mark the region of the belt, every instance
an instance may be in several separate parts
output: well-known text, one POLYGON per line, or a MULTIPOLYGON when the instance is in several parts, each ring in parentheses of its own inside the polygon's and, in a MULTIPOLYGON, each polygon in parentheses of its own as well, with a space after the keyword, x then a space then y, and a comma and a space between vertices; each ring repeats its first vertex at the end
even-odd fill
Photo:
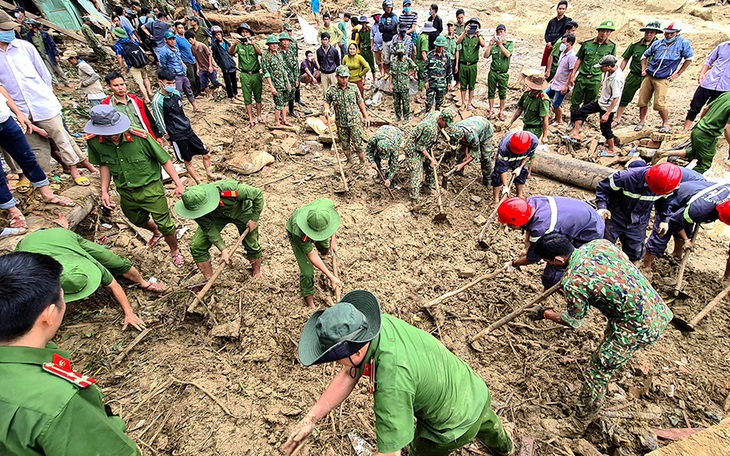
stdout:
POLYGON ((493 70, 489 70, 498 74, 505 74, 509 72, 507 71, 503 71, 493 70))
POLYGON ((256 74, 260 74, 260 72, 258 71, 249 71, 241 70, 241 72, 247 74, 251 75, 256 74))
POLYGON ((597 76, 598 75, 588 74, 581 73, 581 75, 587 79, 591 79, 597 76))
POLYGON ((462 65, 467 66, 474 65, 478 62, 466 62, 460 61, 459 64, 462 65))
POLYGON ((526 128, 542 128, 542 124, 524 124, 522 125, 526 128))

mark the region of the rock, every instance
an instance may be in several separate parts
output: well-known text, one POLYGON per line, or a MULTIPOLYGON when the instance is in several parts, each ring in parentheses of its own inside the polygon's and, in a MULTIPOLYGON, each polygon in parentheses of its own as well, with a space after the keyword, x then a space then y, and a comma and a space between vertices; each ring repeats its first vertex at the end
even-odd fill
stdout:
POLYGON ((306 145, 310 152, 320 152, 324 150, 323 146, 320 142, 312 140, 307 140, 309 141, 304 141, 303 145, 306 145))
POLYGON ((286 416, 296 416, 302 413, 302 409, 301 409, 297 407, 285 407, 281 409, 281 414, 285 415, 286 416))
POLYGON ((235 321, 219 325, 213 327, 211 331, 212 336, 216 337, 237 338, 239 337, 240 327, 240 320, 235 320, 235 321))
POLYGON ((487 221, 487 218, 481 214, 474 218, 474 223, 479 226, 483 226, 487 221))
POLYGON ((282 139, 290 137, 293 133, 286 130, 280 130, 274 129, 270 131, 273 138, 281 140, 282 139))
POLYGON ((119 234, 114 241, 114 245, 117 247, 121 247, 125 248, 130 245, 131 240, 132 240, 130 236, 123 234, 119 234))
POLYGON ((475 276, 476 272, 474 268, 468 267, 461 267, 457 269, 457 273, 458 277, 463 278, 471 278, 475 276))
POLYGON ((695 9, 691 10, 689 14, 692 16, 700 18, 706 21, 713 21, 713 16, 712 11, 711 9, 699 8, 700 9, 695 9))
POLYGON ((470 200, 476 204, 480 203, 482 199, 482 198, 476 195, 471 195, 470 198, 470 200))

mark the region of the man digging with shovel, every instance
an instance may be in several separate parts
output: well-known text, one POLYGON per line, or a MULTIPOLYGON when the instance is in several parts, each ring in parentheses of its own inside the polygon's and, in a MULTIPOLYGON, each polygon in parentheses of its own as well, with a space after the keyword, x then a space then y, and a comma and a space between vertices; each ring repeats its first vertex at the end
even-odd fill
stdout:
POLYGON ((378 129, 368 142, 366 148, 366 156, 372 168, 376 170, 379 175, 383 180, 385 187, 390 188, 398 167, 398 157, 401 146, 403 133, 399 128, 388 125, 384 125, 378 129), (385 174, 381 165, 386 159, 388 162, 388 170, 385 174))
POLYGON ((455 113, 452 109, 448 108, 441 111, 436 111, 427 115, 411 132, 406 143, 406 156, 410 173, 410 199, 417 204, 420 198, 420 190, 424 180, 430 189, 435 189, 435 171, 438 166, 431 151, 438 141, 438 135, 441 130, 453 128, 455 113), (431 166, 425 166, 428 159, 431 166))
POLYGON ((450 136, 452 146, 459 147, 460 151, 459 158, 463 161, 456 165, 447 175, 454 173, 462 175, 465 167, 473 161, 480 161, 482 176, 482 184, 487 187, 491 185, 490 178, 493 171, 493 142, 492 140, 494 132, 493 127, 487 118, 480 116, 472 116, 455 124, 450 136))
POLYGON ((656 342, 674 315, 649 282, 618 247, 604 239, 589 242, 576 250, 568 237, 559 233, 550 233, 540 238, 535 245, 535 253, 551 265, 565 270, 561 283, 569 307, 561 313, 537 305, 532 312, 532 318, 536 320, 548 319, 556 323, 576 329, 582 326, 592 305, 607 317, 608 323, 603 340, 592 356, 584 376, 582 389, 577 399, 575 416, 571 417, 571 435, 582 435, 587 427, 596 417, 605 399, 610 378, 629 361, 633 353, 656 342))
POLYGON ((398 456, 406 446, 410 456, 446 456, 477 438, 495 455, 508 455, 514 452, 513 442, 491 406, 491 395, 483 380, 463 361, 453 354, 431 335, 381 311, 378 299, 369 291, 357 290, 348 293, 333 307, 313 314, 302 331, 299 346, 299 359, 305 366, 333 362, 343 366, 316 403, 291 433, 281 449, 284 454, 292 456, 314 430, 317 422, 342 403, 353 391, 361 377, 369 378, 369 390, 373 395, 378 456, 398 456))
POLYGON ((324 114, 329 120, 330 114, 330 107, 334 108, 338 140, 345 154, 346 160, 350 160, 353 149, 357 153, 361 164, 365 162, 363 131, 363 126, 368 127, 370 122, 365 104, 356 86, 348 83, 350 74, 348 66, 341 65, 336 68, 337 85, 328 87, 325 97, 324 114))
POLYGON ((510 171, 514 176, 514 182, 516 186, 516 196, 521 197, 523 192, 526 181, 529 176, 532 162, 539 140, 535 134, 525 131, 509 132, 500 142, 497 151, 497 157, 491 177, 491 183, 493 187, 493 194, 495 205, 499 201, 500 193, 505 195, 509 193, 510 171))

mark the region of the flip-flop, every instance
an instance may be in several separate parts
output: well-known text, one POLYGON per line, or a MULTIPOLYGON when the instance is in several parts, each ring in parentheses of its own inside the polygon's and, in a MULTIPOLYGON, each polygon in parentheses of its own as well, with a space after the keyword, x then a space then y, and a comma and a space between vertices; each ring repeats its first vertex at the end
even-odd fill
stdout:
POLYGON ((179 250, 177 252, 171 255, 172 259, 174 265, 179 268, 183 266, 184 264, 184 260, 179 250))
POLYGON ((153 235, 147 243, 147 247, 152 247, 156 246, 163 237, 164 237, 162 233, 158 234, 153 234, 153 235))
POLYGON ((669 126, 663 126, 657 131, 660 133, 669 133, 671 129, 669 126))
POLYGON ((249 128, 252 129, 255 127, 256 123, 254 122, 249 122, 249 128))
POLYGON ((91 184, 90 183, 87 177, 83 176, 81 176, 77 178, 74 178, 74 181, 77 185, 82 186, 88 186, 91 184))
POLYGON ((639 123, 634 127, 634 131, 640 131, 644 129, 645 125, 644 123, 639 123))
POLYGON ((611 153, 607 151, 602 151, 599 153, 599 157, 616 157, 616 155, 615 153, 611 153))
POLYGON ((506 120, 506 116, 502 113, 503 114, 499 114, 499 119, 500 121, 504 121, 506 120))
POLYGON ((149 282, 147 286, 145 287, 140 287, 141 289, 145 291, 149 291, 155 293, 162 293, 166 291, 166 286, 161 282, 149 282))
POLYGON ((25 178, 21 180, 16 184, 16 191, 23 194, 29 192, 31 188, 31 182, 26 178, 25 178))
POLYGON ((47 204, 51 204, 58 205, 64 207, 72 207, 77 206, 75 202, 69 198, 58 195, 54 195, 54 197, 48 200, 42 199, 43 203, 47 204))
POLYGON ((282 123, 283 125, 291 127, 293 124, 291 122, 287 121, 283 121, 282 123))
POLYGON ((569 135, 564 135, 560 137, 562 138, 562 139, 570 142, 573 144, 577 144, 578 142, 579 141, 575 139, 570 137, 569 135))
POLYGON ((611 127, 614 128, 620 124, 620 121, 618 121, 614 120, 611 124, 611 127))

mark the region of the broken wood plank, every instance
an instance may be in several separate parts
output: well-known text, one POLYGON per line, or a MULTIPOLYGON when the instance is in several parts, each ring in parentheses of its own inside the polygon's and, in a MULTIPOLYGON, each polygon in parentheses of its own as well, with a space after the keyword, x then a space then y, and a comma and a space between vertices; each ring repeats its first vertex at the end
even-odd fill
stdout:
POLYGON ((639 139, 647 138, 651 136, 651 132, 646 128, 640 131, 634 131, 633 127, 627 127, 619 129, 613 130, 615 139, 615 144, 618 146, 624 146, 629 143, 633 142, 639 139))
MULTIPOLYGON (((31 13, 26 11, 26 17, 30 19, 34 19, 41 24, 46 26, 66 36, 82 43, 87 44, 85 39, 81 35, 76 32, 59 26, 51 22, 40 16, 31 13)), ((2 0, 0 0, 0 6, 6 9, 12 13, 17 6, 2 0)))
POLYGON ((590 190, 595 190, 599 182, 616 171, 615 169, 561 155, 548 152, 537 151, 534 163, 532 167, 532 171, 552 179, 590 190))
POLYGON ((658 437, 664 440, 678 441, 690 436, 705 429, 706 428, 670 428, 668 429, 655 429, 653 430, 658 437))
POLYGON ((268 129, 271 130, 282 130, 294 132, 294 133, 299 134, 300 130, 300 127, 296 126, 279 125, 271 124, 267 124, 268 129))

